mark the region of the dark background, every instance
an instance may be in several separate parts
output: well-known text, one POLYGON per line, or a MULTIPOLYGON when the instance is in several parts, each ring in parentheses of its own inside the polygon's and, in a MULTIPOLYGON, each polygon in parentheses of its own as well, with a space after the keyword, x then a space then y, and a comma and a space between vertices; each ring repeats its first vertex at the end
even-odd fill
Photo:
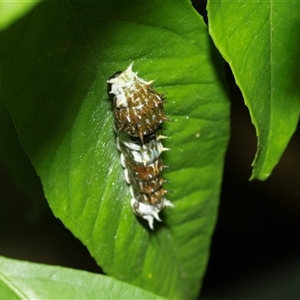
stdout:
POLYGON ((264 182, 256 181, 249 181, 251 174, 251 166, 256 150, 256 135, 247 109, 244 105, 240 90, 234 85, 234 79, 227 65, 227 76, 230 86, 231 108, 231 137, 226 157, 218 220, 213 239, 210 259, 202 290, 201 299, 300 299, 300 194, 299 181, 300 159, 300 132, 299 127, 279 163, 275 168, 271 176, 264 182))
MULTIPOLYGON (((255 131, 239 90, 235 85, 228 65, 226 69, 232 106, 231 121, 231 138, 226 157, 219 215, 211 249, 211 255, 200 299, 300 299, 300 194, 299 181, 300 159, 300 129, 296 132, 282 158, 267 182, 249 181, 251 173, 251 164, 254 158, 256 149, 256 140, 255 131)), ((101 271, 85 248, 52 214, 45 201, 38 201, 42 196, 42 189, 36 177, 33 184, 35 190, 30 189, 27 197, 19 193, 0 153, 0 255, 26 260, 64 266, 96 272, 101 271), (37 210, 33 211, 33 201, 39 202, 37 210), (30 193, 35 194, 36 198, 29 197, 30 193)), ((198 8, 201 13, 205 15, 204 0, 198 8)), ((31 169, 29 178, 36 176, 31 169)))

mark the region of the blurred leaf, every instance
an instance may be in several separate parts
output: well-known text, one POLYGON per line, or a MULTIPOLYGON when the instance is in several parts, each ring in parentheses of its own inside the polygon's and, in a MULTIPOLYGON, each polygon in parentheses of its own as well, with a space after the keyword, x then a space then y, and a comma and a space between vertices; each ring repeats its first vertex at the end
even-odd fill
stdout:
POLYGON ((298 42, 300 34, 300 1, 278 1, 273 0, 263 1, 227 1, 215 0, 208 3, 208 13, 210 33, 217 47, 232 69, 235 79, 243 94, 246 104, 249 108, 252 120, 256 128, 258 139, 258 148, 253 167, 252 178, 265 179, 270 175, 280 158, 297 126, 300 109, 300 88, 299 84, 300 70, 300 62, 299 57, 300 47, 298 42))
POLYGON ((23 16, 27 13, 35 6, 41 1, 39 0, 30 0, 32 1, 22 0, 14 1, 0 0, 0 30, 2 30, 6 28, 14 22, 23 16))
POLYGON ((0 299, 162 299, 162 298, 141 289, 108 277, 83 271, 74 270, 66 268, 26 262, 0 257, 0 299))
POLYGON ((107 274, 170 298, 193 298, 198 294, 203 274, 208 260, 210 241, 216 218, 224 155, 226 149, 229 131, 228 124, 229 109, 225 90, 222 84, 223 76, 217 73, 217 69, 223 69, 222 61, 211 44, 206 27, 201 18, 193 9, 188 0, 159 2, 137 1, 63 2, 43 3, 18 26, 2 34, 1 73, 5 100, 12 114, 22 142, 42 180, 46 196, 54 213, 87 247, 97 262, 107 274), (165 106, 166 112, 174 122, 164 123, 166 139, 164 145, 172 149, 164 157, 164 163, 170 167, 163 175, 170 182, 164 185, 170 191, 169 198, 175 205, 175 209, 165 209, 161 216, 164 222, 160 224, 156 221, 154 231, 149 230, 146 223, 131 212, 129 190, 124 180, 114 136, 111 104, 108 99, 106 80, 117 71, 125 69, 132 61, 140 76, 148 80, 155 79, 155 90, 167 94, 168 102, 165 106))

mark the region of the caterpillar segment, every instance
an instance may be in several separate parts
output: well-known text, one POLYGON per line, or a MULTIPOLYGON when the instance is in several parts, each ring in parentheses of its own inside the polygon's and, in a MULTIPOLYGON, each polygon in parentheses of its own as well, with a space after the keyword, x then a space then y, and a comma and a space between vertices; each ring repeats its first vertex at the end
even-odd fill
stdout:
POLYGON ((121 163, 124 169, 124 175, 126 182, 130 185, 131 201, 131 206, 134 213, 138 216, 147 220, 150 228, 154 230, 154 219, 161 221, 159 214, 164 207, 173 207, 173 204, 165 198, 167 191, 162 187, 165 180, 160 176, 164 166, 161 155, 165 151, 171 150, 163 146, 162 141, 166 137, 160 134, 162 121, 170 121, 165 114, 163 106, 164 96, 156 92, 152 86, 153 81, 146 81, 138 77, 136 72, 132 71, 132 63, 128 68, 123 72, 117 72, 108 81, 111 87, 110 93, 114 95, 113 100, 114 127, 117 137, 117 147, 120 152, 121 163))

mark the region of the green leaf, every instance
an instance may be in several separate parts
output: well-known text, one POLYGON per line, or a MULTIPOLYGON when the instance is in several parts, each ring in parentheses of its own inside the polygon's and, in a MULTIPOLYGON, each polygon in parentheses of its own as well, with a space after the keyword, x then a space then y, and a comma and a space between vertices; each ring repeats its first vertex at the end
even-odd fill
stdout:
MULTIPOLYGON (((27 216, 31 219, 35 219, 43 214, 46 208, 48 208, 46 203, 41 202, 41 199, 44 199, 42 187, 40 180, 35 171, 27 155, 24 151, 21 145, 8 109, 4 104, 0 86, 0 141, 4 141, 0 145, 0 156, 1 164, 5 169, 5 170, 12 181, 16 190, 33 205, 28 209, 29 213, 27 216)), ((0 219, 8 215, 6 211, 0 210, 0 219)))
POLYGON ((240 88, 250 112, 252 120, 256 128, 258 139, 258 148, 253 167, 252 178, 265 179, 269 176, 279 160, 297 126, 300 109, 300 90, 298 80, 300 73, 299 47, 300 1, 277 1, 273 0, 263 1, 213 1, 208 3, 208 13, 210 33, 217 47, 232 69, 236 82, 240 88))
POLYGON ((162 299, 162 298, 141 289, 111 278, 107 276, 55 266, 50 266, 28 262, 24 262, 6 258, 0 256, 0 299, 162 299))
POLYGON ((43 3, 17 27, 3 33, 0 40, 2 44, 1 65, 3 96, 13 116, 20 138, 42 181, 46 197, 54 213, 87 247, 97 262, 107 274, 169 298, 194 298, 198 293, 208 258, 211 237, 216 218, 224 157, 229 133, 229 108, 222 75, 217 70, 223 70, 223 62, 211 44, 204 21, 194 10, 189 1, 174 1, 151 2, 145 1, 53 2, 43 3), (158 92, 167 94, 166 113, 174 122, 166 122, 164 134, 170 137, 163 142, 165 146, 171 148, 163 157, 165 164, 171 167, 162 176, 169 181, 164 187, 171 191, 168 198, 175 204, 175 209, 165 209, 161 215, 163 223, 155 222, 155 231, 150 231, 145 222, 134 216, 131 210, 129 190, 124 180, 114 135, 112 110, 107 93, 107 79, 117 71, 124 70, 134 60, 134 71, 139 71, 139 76, 147 80, 155 79, 154 86, 158 92))
POLYGON ((36 5, 41 1, 39 0, 33 0, 29 1, 25 0, 14 1, 0 0, 0 30, 6 29, 7 27, 20 18, 25 15, 36 5))

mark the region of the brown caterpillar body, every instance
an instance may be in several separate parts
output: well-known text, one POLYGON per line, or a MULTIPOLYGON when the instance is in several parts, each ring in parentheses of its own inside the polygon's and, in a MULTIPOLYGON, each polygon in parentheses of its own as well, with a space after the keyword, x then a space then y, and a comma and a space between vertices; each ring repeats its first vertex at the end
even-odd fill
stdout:
POLYGON ((107 81, 111 86, 110 94, 114 94, 113 103, 113 108, 115 124, 115 131, 117 135, 117 145, 118 149, 121 153, 121 163, 124 169, 125 177, 126 182, 130 185, 130 191, 132 196, 131 205, 134 213, 139 216, 147 220, 151 229, 153 229, 153 220, 162 221, 157 214, 165 207, 174 205, 164 197, 167 192, 161 185, 166 181, 161 177, 161 173, 164 167, 161 157, 161 153, 169 149, 163 147, 161 140, 165 137, 160 134, 160 126, 163 121, 169 121, 164 112, 163 103, 164 99, 162 95, 153 90, 152 85, 153 81, 146 81, 138 77, 136 73, 132 71, 132 63, 128 68, 123 72, 118 72, 107 81))

